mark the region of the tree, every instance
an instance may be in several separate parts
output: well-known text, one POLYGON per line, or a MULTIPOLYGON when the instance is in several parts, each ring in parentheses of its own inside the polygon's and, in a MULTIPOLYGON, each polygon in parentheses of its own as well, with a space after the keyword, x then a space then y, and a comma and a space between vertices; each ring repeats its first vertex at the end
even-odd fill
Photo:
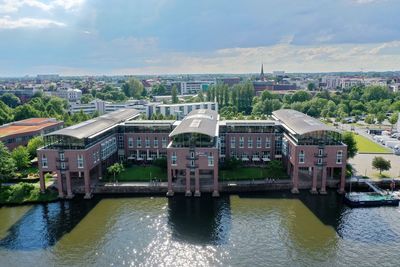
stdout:
POLYGON ((0 183, 10 178, 13 178, 15 174, 16 168, 14 159, 11 156, 11 154, 6 146, 1 142, 0 143, 0 183))
POLYGON ((11 108, 15 108, 17 106, 21 104, 21 102, 19 98, 15 95, 10 93, 4 93, 0 98, 0 100, 4 102, 5 104, 11 108))
POLYGON ((114 179, 114 183, 116 180, 116 176, 119 175, 123 170, 124 172, 124 167, 122 163, 114 163, 114 164, 108 167, 107 169, 108 173, 113 174, 114 179))
POLYGON ((30 166, 30 160, 29 153, 27 148, 23 146, 19 146, 13 150, 11 154, 11 157, 14 159, 16 168, 20 171, 30 166))
POLYGON ((395 112, 396 113, 393 113, 389 119, 389 122, 393 125, 397 123, 399 117, 399 113, 395 112))
POLYGON ((3 124, 12 121, 13 117, 13 110, 8 106, 0 100, 0 124, 3 124))
POLYGON ((174 104, 178 103, 179 101, 177 94, 178 94, 176 86, 174 85, 172 88, 171 92, 172 102, 174 104))
POLYGON ((369 124, 373 124, 375 123, 375 119, 373 115, 368 115, 366 116, 364 122, 365 120, 365 123, 369 124))
POLYGON ((382 157, 374 157, 372 164, 373 168, 378 169, 380 172, 381 175, 382 171, 389 170, 391 168, 391 164, 390 160, 386 160, 382 157))
POLYGON ((37 154, 37 149, 43 146, 44 145, 44 141, 42 136, 38 136, 36 137, 35 137, 30 140, 29 141, 27 147, 28 152, 30 156, 30 158, 35 158, 37 154))
POLYGON ((33 106, 29 104, 25 104, 21 106, 18 106, 15 110, 14 118, 15 120, 19 120, 31 118, 36 117, 40 117, 40 112, 33 107, 33 106))
POLYGON ((344 132, 342 135, 342 139, 343 143, 347 145, 347 152, 348 158, 352 158, 357 154, 358 150, 356 141, 354 137, 353 133, 349 132, 344 132))
POLYGON ((317 88, 316 87, 314 83, 308 83, 307 88, 309 91, 313 91, 317 88))
POLYGON ((383 113, 379 113, 377 116, 377 121, 380 125, 386 118, 386 115, 383 113))

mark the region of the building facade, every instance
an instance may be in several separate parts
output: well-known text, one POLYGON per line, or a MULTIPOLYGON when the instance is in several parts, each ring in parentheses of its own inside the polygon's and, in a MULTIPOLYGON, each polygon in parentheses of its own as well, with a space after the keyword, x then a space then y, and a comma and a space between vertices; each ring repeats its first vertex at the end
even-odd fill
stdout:
POLYGON ((186 196, 200 196, 202 192, 212 193, 213 197, 219 195, 219 165, 224 163, 228 158, 235 158, 247 165, 264 167, 272 160, 282 161, 291 179, 292 193, 298 193, 298 188, 309 188, 312 193, 326 193, 327 180, 335 180, 339 186, 339 191, 344 192, 347 155, 347 148, 341 141, 341 134, 334 129, 309 116, 294 110, 281 110, 273 112, 273 117, 269 120, 221 120, 217 111, 209 109, 196 109, 191 111, 181 120, 140 120, 138 111, 131 109, 123 109, 99 117, 49 134, 45 136, 45 146, 38 150, 39 171, 41 182, 41 189, 45 190, 44 173, 56 173, 60 197, 73 197, 73 184, 83 184, 86 198, 90 198, 93 183, 101 179, 106 168, 115 162, 133 162, 137 164, 150 164, 161 157, 167 160, 168 196, 172 196, 176 192, 184 192, 186 196))

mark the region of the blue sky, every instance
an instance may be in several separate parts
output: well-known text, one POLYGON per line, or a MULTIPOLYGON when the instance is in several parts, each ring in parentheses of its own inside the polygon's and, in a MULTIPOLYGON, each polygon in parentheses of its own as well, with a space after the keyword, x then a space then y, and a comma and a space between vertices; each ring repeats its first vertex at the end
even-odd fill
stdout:
POLYGON ((243 73, 258 72, 262 62, 266 71, 281 70, 292 72, 399 70, 400 54, 400 33, 399 0, 249 0, 243 1, 221 0, 120 0, 106 1, 96 0, 0 0, 0 76, 33 75, 40 73, 58 73, 66 75, 107 74, 229 73, 243 73))

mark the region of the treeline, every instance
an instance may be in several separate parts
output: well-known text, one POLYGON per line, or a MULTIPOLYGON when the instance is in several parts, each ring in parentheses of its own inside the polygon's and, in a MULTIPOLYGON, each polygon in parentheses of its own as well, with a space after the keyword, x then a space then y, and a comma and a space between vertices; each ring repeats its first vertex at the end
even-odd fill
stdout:
MULTIPOLYGON (((293 94, 280 95, 265 91, 260 96, 253 99, 253 106, 252 115, 270 114, 275 110, 283 108, 288 108, 300 111, 314 117, 322 117, 326 118, 333 117, 341 119, 351 116, 360 117, 365 116, 373 122, 376 121, 380 123, 387 118, 387 113, 400 112, 400 92, 392 93, 386 87, 378 86, 356 86, 351 88, 347 89, 342 92, 333 92, 323 91, 312 94, 306 91, 299 91, 293 94)), ((389 120, 394 121, 396 114, 389 120)))
POLYGON ((52 96, 44 96, 43 94, 37 93, 34 97, 22 105, 19 98, 12 94, 0 96, 0 124, 2 124, 34 117, 55 118, 64 121, 65 126, 69 126, 98 116, 97 112, 90 115, 86 114, 81 111, 74 114, 68 114, 68 103, 66 100, 52 96))

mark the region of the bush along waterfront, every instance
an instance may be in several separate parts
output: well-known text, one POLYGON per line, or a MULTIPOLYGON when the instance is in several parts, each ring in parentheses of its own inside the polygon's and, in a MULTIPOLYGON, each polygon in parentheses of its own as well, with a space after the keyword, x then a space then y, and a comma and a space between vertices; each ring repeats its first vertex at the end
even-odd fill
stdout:
POLYGON ((57 200, 58 196, 56 192, 49 189, 47 189, 44 194, 40 192, 40 188, 32 184, 28 183, 19 183, 14 185, 8 186, 4 186, 4 185, 0 187, 0 204, 17 204, 32 203, 49 202, 57 200))

